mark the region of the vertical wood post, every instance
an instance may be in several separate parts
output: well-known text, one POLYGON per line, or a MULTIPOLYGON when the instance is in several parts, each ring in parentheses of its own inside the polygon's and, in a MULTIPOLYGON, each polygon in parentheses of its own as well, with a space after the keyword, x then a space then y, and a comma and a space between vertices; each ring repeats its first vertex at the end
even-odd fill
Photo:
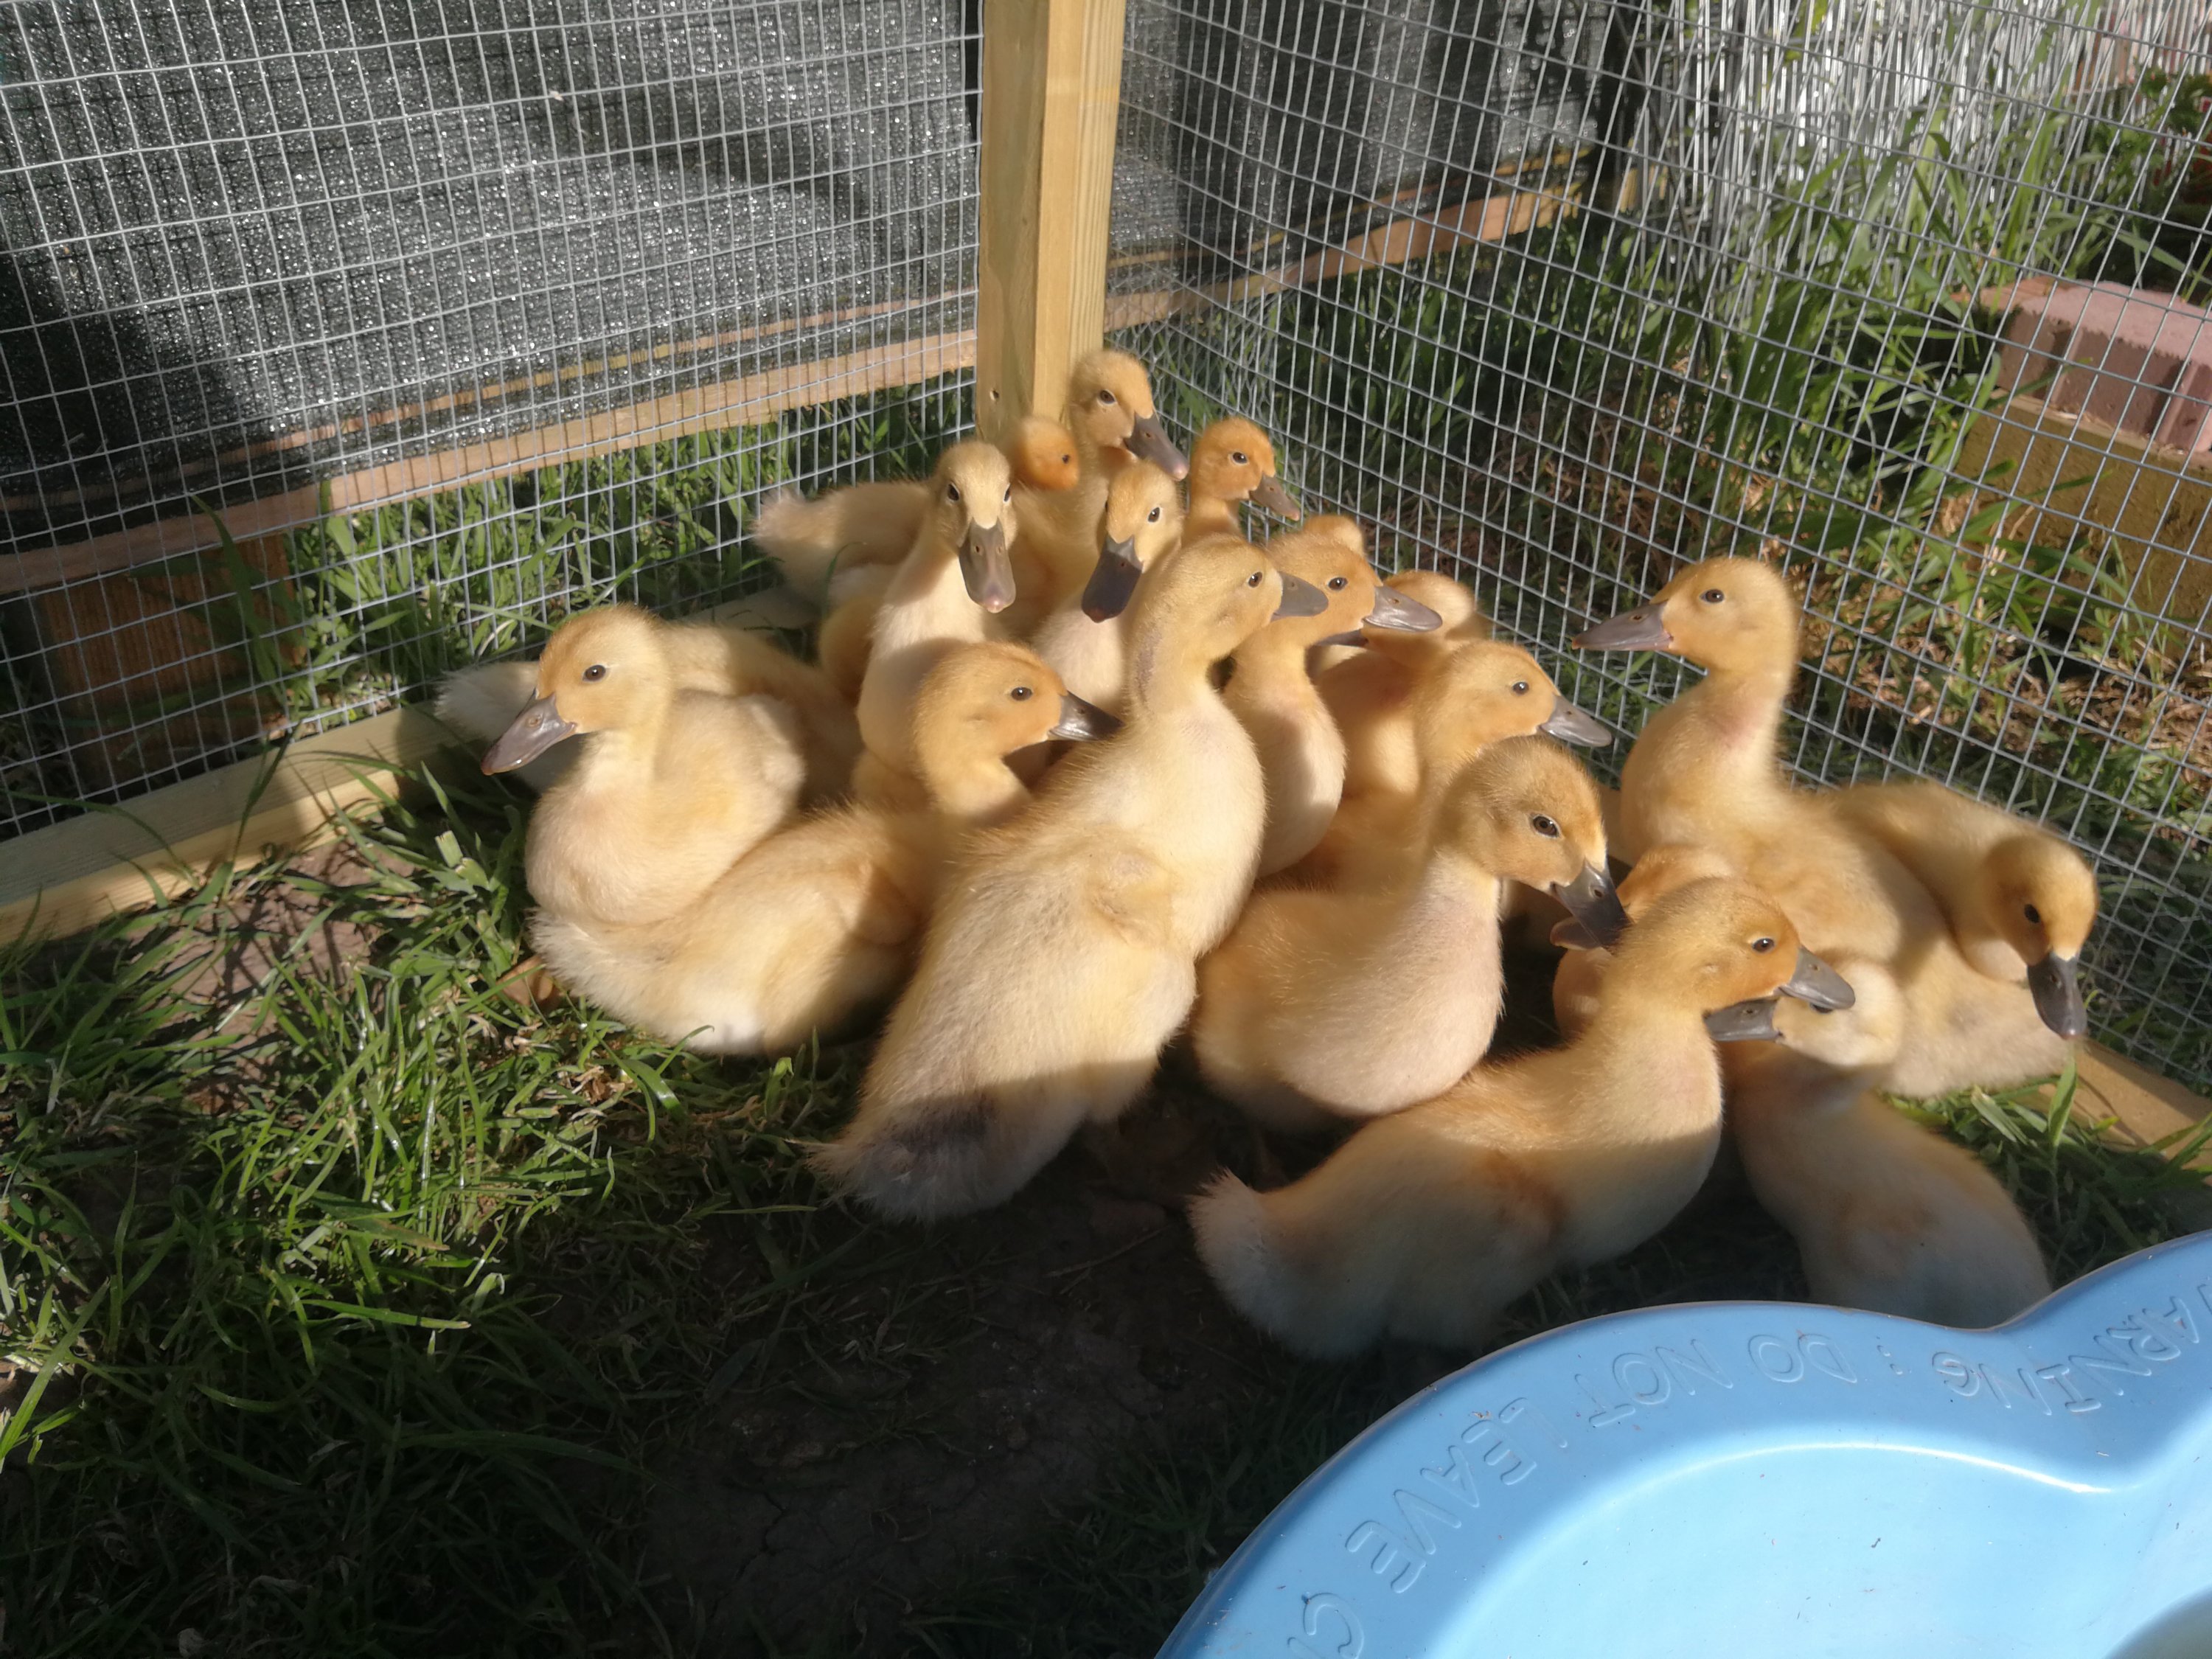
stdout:
POLYGON ((1060 413, 1073 361, 1103 343, 1105 273, 1126 0, 985 0, 982 16, 976 408, 979 433, 996 439, 1014 419, 1028 412, 1060 413))

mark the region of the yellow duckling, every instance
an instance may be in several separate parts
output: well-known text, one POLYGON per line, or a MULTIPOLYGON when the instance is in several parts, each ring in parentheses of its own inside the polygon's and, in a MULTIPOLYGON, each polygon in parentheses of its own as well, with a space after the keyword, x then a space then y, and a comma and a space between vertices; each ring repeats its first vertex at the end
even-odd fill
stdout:
POLYGON ((1814 1300, 1951 1326, 1981 1328, 2003 1323, 2051 1293, 2051 1285, 2035 1237, 2004 1187, 1972 1153, 1905 1117, 1878 1096, 1845 1079, 1811 1091, 1736 1088, 1728 1109, 1747 1178, 1758 1200, 1796 1239, 1814 1300))
POLYGON ((1314 648, 1333 641, 1361 638, 1363 627, 1417 632, 1437 626, 1436 614, 1378 581, 1362 555, 1328 532, 1310 531, 1273 538, 1267 548, 1294 598, 1284 606, 1286 619, 1262 630, 1237 651, 1225 696, 1229 706, 1252 736, 1267 781, 1269 815, 1259 866, 1263 877, 1285 869, 1314 850, 1337 811, 1343 773, 1344 747, 1307 667, 1314 648))
POLYGON ((1079 591, 1092 571, 1097 551, 1097 532, 1109 483, 1121 471, 1137 460, 1149 461, 1176 481, 1186 477, 1188 463, 1167 436, 1157 414, 1148 376, 1139 361, 1125 352, 1105 348, 1089 354, 1073 367, 1063 423, 1074 440, 1079 477, 1073 488, 1054 492, 1020 491, 1016 502, 1023 532, 1012 550, 1020 600, 1006 619, 1010 632, 1026 638, 1069 592, 1079 591))
POLYGON ((854 774, 854 787, 864 798, 888 804, 923 805, 912 746, 912 712, 922 680, 956 647, 987 638, 987 617, 1006 610, 1014 595, 1008 547, 1016 527, 1010 470, 1003 454, 988 443, 970 440, 944 451, 933 473, 933 504, 921 532, 884 593, 874 624, 872 647, 857 708, 860 733, 867 750, 854 774))
POLYGON ((1301 517, 1301 508, 1278 477, 1273 443, 1255 424, 1241 417, 1229 416, 1212 422, 1194 440, 1188 460, 1189 509, 1187 534, 1193 542, 1218 535, 1243 537, 1238 508, 1248 501, 1273 515, 1295 521, 1301 517))
MULTIPOLYGON (((1555 1022, 1563 1038, 1572 1041, 1595 1018, 1599 989, 1613 958, 1611 951, 1581 920, 1571 915, 1552 928, 1551 941, 1566 951, 1555 971, 1551 994, 1555 1022)), ((1727 860, 1711 849, 1677 844, 1649 849, 1618 884, 1618 899, 1631 921, 1640 920, 1651 906, 1666 895, 1694 881, 1732 878, 1735 872, 1727 860)))
POLYGON ((1415 787, 1404 792, 1374 789, 1341 805, 1316 850, 1290 873, 1299 883, 1349 890, 1385 887, 1401 880, 1428 843, 1427 817, 1462 767, 1492 744, 1516 737, 1539 733, 1582 746, 1603 747, 1612 740, 1605 726, 1564 698, 1529 652, 1504 641, 1480 641, 1465 643, 1425 672, 1413 696, 1413 717, 1418 765, 1415 787))
POLYGON ((1101 545, 1093 574, 1080 592, 1069 595, 1041 623, 1031 644, 1077 694, 1108 710, 1118 709, 1123 698, 1127 665, 1127 609, 1140 577, 1179 544, 1185 526, 1174 483, 1164 471, 1146 461, 1122 469, 1109 484, 1099 532, 1101 545))
POLYGON ((772 836, 738 861, 693 906, 652 927, 598 927, 561 915, 540 915, 532 932, 538 950, 562 982, 631 1024, 706 1053, 785 1052, 817 1031, 834 1036, 891 994, 905 975, 953 837, 1004 819, 1030 799, 1004 757, 1036 743, 1106 736, 1119 722, 1067 693, 1051 670, 1024 647, 995 641, 955 647, 924 679, 914 713, 915 747, 933 810, 902 812, 858 805, 833 810, 772 836))
POLYGON ((792 813, 806 765, 797 720, 787 704, 763 696, 732 697, 680 689, 670 661, 668 639, 680 630, 633 606, 604 606, 571 619, 554 634, 538 663, 532 700, 482 759, 487 775, 520 768, 570 737, 587 737, 577 763, 546 792, 532 813, 526 844, 526 873, 532 896, 543 911, 596 923, 655 923, 681 910, 792 813))
POLYGON ((1844 821, 1878 841, 1929 889, 1942 908, 1956 945, 1975 970, 1992 979, 2028 985, 2039 1015, 2051 1031, 2069 1041, 2087 1035, 2087 1018, 2078 977, 2079 955, 2099 913, 2099 893, 2094 872, 2078 852, 2047 831, 1931 781, 1848 787, 1830 798, 1844 821))
POLYGON ((1422 678, 1462 644, 1491 637, 1491 627, 1468 587, 1439 572, 1417 569, 1398 572, 1386 584, 1439 616, 1438 628, 1416 634, 1377 631, 1363 635, 1363 649, 1351 649, 1316 674, 1316 684, 1346 744, 1344 798, 1347 802, 1375 792, 1410 796, 1419 789, 1420 771, 1413 719, 1413 696, 1422 678))
POLYGON ((1500 878, 1510 877, 1553 893, 1601 939, 1627 923, 1606 871, 1605 836, 1595 785, 1565 750, 1538 737, 1498 742, 1466 765, 1441 799, 1425 858, 1410 882, 1376 893, 1279 889, 1255 894, 1229 939, 1200 964, 1192 1041, 1206 1084, 1268 1127, 1295 1132, 1321 1127, 1333 1117, 1369 1117, 1401 1109, 1445 1091, 1486 1053, 1502 1007, 1504 988, 1498 914, 1500 878))
POLYGON ((1249 890, 1264 822, 1264 785, 1250 740, 1212 685, 1211 666, 1269 622, 1281 602, 1284 584, 1257 548, 1222 538, 1184 548, 1148 579, 1134 605, 1127 726, 1109 741, 1078 751, 1053 773, 1034 804, 1001 829, 984 832, 945 887, 913 981, 898 1003, 864 1083, 855 1122, 816 1160, 826 1175, 874 1210, 913 1218, 963 1213, 1001 1202, 1023 1186, 1083 1123, 1114 1121, 1147 1084, 1161 1047, 1184 1022, 1195 993, 1194 963, 1225 934, 1249 890))
POLYGON ((1677 654, 1709 671, 1705 679, 1652 714, 1630 751, 1621 776, 1619 851, 1633 860, 1647 848, 1672 843, 1708 845, 1729 859, 1742 877, 1781 898, 1808 942, 1850 975, 1859 962, 1889 963, 1943 926, 1932 899, 1908 871, 1872 839, 1847 828, 1817 798, 1792 787, 1782 770, 1778 743, 1785 700, 1797 670, 1799 604, 1780 571, 1755 560, 1723 557, 1692 566, 1671 580, 1652 600, 1581 635, 1573 643, 1587 649, 1656 649, 1677 654))
POLYGON ((1801 947, 1787 915, 1767 896, 1737 881, 1705 881, 1663 897, 1618 943, 1595 1023, 1568 1047, 1475 1070, 1444 1096, 1365 1125, 1317 1170, 1289 1187, 1262 1195, 1225 1175, 1191 1207, 1199 1251, 1214 1281, 1245 1317, 1298 1352, 1322 1358, 1352 1354, 1388 1334, 1463 1348, 1479 1345, 1505 1306, 1552 1272, 1617 1256, 1656 1233, 1694 1195, 1715 1158, 1723 1115, 1716 1042, 1765 1035, 1764 1000, 1781 994, 1840 1000, 1849 991, 1832 969, 1801 947))

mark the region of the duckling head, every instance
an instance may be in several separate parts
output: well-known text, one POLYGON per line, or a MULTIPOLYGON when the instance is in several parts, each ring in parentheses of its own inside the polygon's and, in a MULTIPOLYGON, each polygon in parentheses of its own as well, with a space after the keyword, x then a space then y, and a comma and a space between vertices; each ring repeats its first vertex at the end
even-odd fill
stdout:
POLYGON ((1157 667, 1170 660, 1184 667, 1203 669, 1229 655, 1279 613, 1310 614, 1319 608, 1320 593, 1292 578, 1286 581, 1258 548, 1235 537, 1212 537, 1184 546, 1145 584, 1131 615, 1135 640, 1132 679, 1139 687, 1149 681, 1157 667))
POLYGON ((1248 501, 1278 517, 1297 521, 1302 515, 1302 508, 1278 477, 1273 442, 1255 424, 1241 417, 1229 416, 1211 422, 1194 441, 1189 459, 1189 485, 1194 496, 1203 495, 1223 501, 1248 501))
POLYGON ((1487 871, 1553 895, 1598 946, 1609 946, 1629 923, 1607 868, 1605 830, 1595 787, 1582 765, 1559 744, 1533 736, 1497 742, 1468 763, 1452 781, 1439 805, 1435 832, 1437 843, 1462 848, 1487 871))
POLYGON ((1728 672, 1781 666, 1794 672, 1797 656, 1801 607, 1784 575, 1774 567, 1753 559, 1717 558, 1698 563, 1678 574, 1650 600, 1577 636, 1572 642, 1584 649, 1656 649, 1680 655, 1708 670, 1728 672))
POLYGON ((1005 454, 991 443, 972 440, 951 446, 939 456, 933 473, 933 515, 939 544, 957 547, 964 585, 972 600, 988 612, 1003 611, 1016 598, 1009 548, 1017 529, 1012 502, 1012 467, 1005 454))
POLYGON ((1109 736, 1121 726, 1119 719, 1069 692, 1057 673, 1031 650, 1012 642, 987 641, 962 646, 950 653, 925 677, 914 710, 915 750, 923 776, 935 778, 978 763, 995 762, 1035 744, 1057 739, 1088 740, 1109 736))
POLYGON ((1320 591, 1327 603, 1315 617, 1282 626, 1294 628, 1308 644, 1362 645, 1367 641, 1366 628, 1382 632, 1425 633, 1437 629, 1442 620, 1434 611, 1396 589, 1379 582, 1361 551, 1318 521, 1312 528, 1270 539, 1266 551, 1278 568, 1320 591))
POLYGON ((1819 1009, 1837 1010, 1853 1006, 1853 990, 1834 969, 1805 948, 1783 907, 1759 889, 1733 877, 1693 880, 1662 896, 1636 920, 1614 947, 1615 964, 1603 994, 1689 1002, 1703 1018, 1708 1033, 1717 1042, 1774 1039, 1778 1035, 1772 1018, 1777 997, 1790 996, 1819 1009))
POLYGON ((1073 438, 1063 424, 1047 416, 1030 415, 1020 419, 1006 446, 1016 481, 1027 488, 1055 494, 1073 487, 1081 474, 1073 438))
POLYGON ((573 735, 634 727, 647 723, 666 705, 672 689, 657 618, 637 607, 619 605, 599 607, 569 618, 550 639, 540 659, 534 698, 482 757, 482 770, 489 775, 520 768, 573 735))
POLYGON ((1068 409, 1071 423, 1079 423, 1094 447, 1101 450, 1122 450, 1133 459, 1150 461, 1177 481, 1188 476, 1189 464, 1167 435, 1157 413, 1149 379, 1142 364, 1129 354, 1106 347, 1090 354, 1076 364, 1071 376, 1068 409))
POLYGON ((1414 635, 1383 631, 1370 632, 1365 642, 1370 649, 1423 659, 1467 641, 1489 637, 1489 624, 1481 614, 1474 593, 1463 584, 1439 572, 1416 568, 1401 571, 1389 577, 1385 585, 1436 615, 1439 620, 1436 629, 1414 635))
POLYGON ((2010 836, 1991 849, 1980 872, 1983 902, 1997 932, 2027 965, 2027 981, 2039 1015, 2051 1031, 2071 1041, 2087 1035, 2086 1011, 2078 976, 2080 952, 2098 915, 2099 896, 2094 874, 2080 854, 2052 836, 2039 832, 2010 836))
POLYGON ((1121 471, 1109 483, 1101 524, 1101 554, 1080 601, 1084 613, 1095 622, 1104 622, 1121 613, 1133 595, 1139 577, 1180 539, 1184 514, 1174 484, 1164 471, 1148 462, 1139 461, 1121 471))
POLYGON ((1414 704, 1414 718, 1424 752, 1447 763, 1503 739, 1536 732, 1584 746, 1602 747, 1611 743, 1612 733, 1600 722, 1564 698, 1529 652, 1504 641, 1474 641, 1462 645, 1423 679, 1414 704))
MULTIPOLYGON (((1703 845, 1675 842, 1648 849, 1619 884, 1619 897, 1632 920, 1641 916, 1660 898, 1692 881, 1732 877, 1735 866, 1723 854, 1703 845)), ((1571 916, 1555 924, 1550 936, 1553 943, 1572 950, 1596 948, 1596 940, 1579 921, 1571 916)))

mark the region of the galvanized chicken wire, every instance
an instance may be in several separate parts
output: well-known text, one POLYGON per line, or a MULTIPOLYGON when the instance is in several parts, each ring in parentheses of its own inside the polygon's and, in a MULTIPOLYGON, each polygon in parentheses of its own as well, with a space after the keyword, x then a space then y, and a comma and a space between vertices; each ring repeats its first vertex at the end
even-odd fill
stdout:
MULTIPOLYGON (((1190 422, 1231 409, 1269 428, 1309 505, 1354 512, 1376 530, 1384 562, 1441 567, 1469 580, 1504 629, 1533 644, 1571 693, 1632 732, 1688 671, 1647 659, 1577 658, 1563 641, 1695 558, 1727 551, 1780 558, 1809 588, 1808 659, 1787 752, 1808 780, 1929 775, 2053 825, 2096 861, 2106 911, 2087 963, 2096 1035, 2182 1079, 2212 1082, 2211 750, 2202 502, 2179 471, 2144 475, 2167 548, 2147 557, 2085 510, 2021 515, 2023 472, 1981 443, 2008 406, 2001 340, 2013 283, 2040 276, 2212 299, 2212 84, 2203 81, 2212 15, 2201 0, 1826 6, 1805 0, 1608 3, 1607 0, 1365 0, 1362 4, 1131 0, 1115 240, 1116 311, 1190 422)), ((2118 439, 2082 428, 2062 469, 2095 476, 2118 439)))
POLYGON ((568 608, 623 596, 674 608, 723 599, 748 580, 742 525, 768 487, 917 467, 966 415, 958 336, 972 325, 975 224, 975 7, 960 0, 14 0, 0 8, 0 839, 67 816, 76 800, 125 798, 258 748, 270 733, 308 732, 392 706, 453 662, 526 645, 568 608))

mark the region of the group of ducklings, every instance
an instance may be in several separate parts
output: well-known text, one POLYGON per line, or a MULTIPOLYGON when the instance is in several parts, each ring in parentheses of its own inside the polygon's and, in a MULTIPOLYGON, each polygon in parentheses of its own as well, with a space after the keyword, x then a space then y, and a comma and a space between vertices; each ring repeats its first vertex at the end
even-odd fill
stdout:
POLYGON ((1063 416, 946 449, 929 478, 768 502, 757 533, 823 615, 811 665, 746 628, 607 606, 572 617, 534 662, 465 670, 446 689, 447 718, 492 741, 484 770, 520 770, 542 790, 526 838, 535 946, 562 985, 641 1028, 711 1054, 780 1052, 891 1009, 848 1128, 817 1154, 819 1169, 859 1202, 896 1218, 947 1217, 1006 1201, 1085 1127, 1110 1125, 1140 1096, 1179 1031, 1209 1087, 1272 1130, 1352 1132, 1307 1176, 1263 1193, 1224 1173, 1189 1208, 1204 1265, 1243 1314, 1298 1351, 1343 1355, 1388 1334, 1468 1346, 1544 1275, 1629 1250, 1667 1224, 1705 1181, 1729 1122, 1754 1193, 1795 1234, 1820 1299, 1963 1325, 1999 1322, 2049 1290, 2036 1243, 2004 1190, 1978 1161, 1882 1102, 2049 1074, 2086 1028, 2075 964, 2098 905, 2088 867, 2057 837, 1930 782, 1802 791, 1782 770, 1779 726, 1798 660, 1799 605, 1778 571, 1751 559, 1705 561, 1575 645, 1675 653, 1707 674, 1648 722, 1629 754, 1615 811, 1565 747, 1611 741, 1520 647, 1493 638, 1466 587, 1433 571, 1377 579, 1356 523, 1329 516, 1255 545, 1238 523, 1243 501, 1297 520, 1265 434, 1237 418, 1207 426, 1186 461, 1161 427, 1144 367, 1109 349, 1079 365, 1063 416), (1565 950, 1553 992, 1562 1048, 1486 1063, 1503 1001, 1501 929, 1534 921, 1565 950))

